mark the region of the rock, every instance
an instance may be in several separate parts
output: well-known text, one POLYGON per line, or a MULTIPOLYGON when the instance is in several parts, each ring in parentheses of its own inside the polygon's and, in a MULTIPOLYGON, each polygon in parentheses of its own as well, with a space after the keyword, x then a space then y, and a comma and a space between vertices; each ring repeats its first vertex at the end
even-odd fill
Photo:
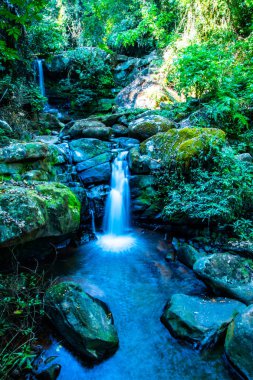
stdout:
POLYGON ((3 136, 11 137, 13 133, 13 130, 7 122, 3 120, 0 120, 0 134, 1 138, 3 136))
POLYGON ((60 374, 61 369, 61 365, 57 364, 52 364, 50 367, 44 370, 37 374, 36 375, 36 379, 41 380, 56 380, 60 374))
POLYGON ((100 155, 94 157, 88 160, 78 163, 76 167, 77 171, 77 172, 81 172, 97 166, 106 163, 110 163, 110 162, 112 158, 112 153, 108 152, 107 152, 100 155))
POLYGON ((209 285, 216 294, 224 294, 237 299, 247 304, 253 303, 253 261, 236 255, 216 253, 200 259, 194 264, 194 272, 208 285, 209 285))
POLYGON ((60 333, 72 347, 76 349, 80 354, 95 360, 101 360, 111 355, 117 350, 119 341, 116 330, 114 326, 112 314, 105 303, 92 297, 83 291, 80 286, 70 282, 63 282, 49 288, 45 296, 46 309, 51 321, 60 333))
POLYGON ((85 119, 77 121, 76 121, 73 125, 69 127, 68 125, 63 129, 61 133, 61 137, 65 135, 69 135, 71 139, 75 138, 79 138, 83 137, 88 138, 96 138, 102 140, 109 140, 112 134, 112 129, 101 122, 94 120, 85 119))
POLYGON ((79 176, 82 181, 84 185, 92 184, 105 183, 109 183, 111 175, 111 166, 109 162, 106 162, 99 165, 90 168, 86 170, 79 173, 79 176))
POLYGON ((253 156, 252 158, 251 154, 247 153, 241 153, 243 154, 239 154, 234 157, 240 161, 251 163, 253 162, 253 156))
POLYGON ((117 143, 119 147, 119 148, 126 149, 131 149, 131 148, 139 145, 139 140, 131 138, 123 137, 118 137, 120 138, 115 138, 113 141, 117 143))
POLYGON ((181 294, 175 294, 166 306, 161 319, 165 325, 175 337, 192 342, 196 348, 213 347, 223 337, 229 324, 233 320, 234 314, 245 310, 246 306, 240 302, 224 298, 209 299, 181 294))
POLYGON ((0 161, 8 163, 17 162, 37 160, 40 160, 45 158, 49 156, 49 150, 47 145, 45 144, 34 142, 30 142, 32 143, 15 143, 10 145, 10 146, 0 149, 0 161))
POLYGON ((36 136, 36 139, 35 137, 34 141, 39 142, 46 144, 57 144, 59 141, 58 135, 50 136, 52 135, 43 135, 39 136, 36 136))
POLYGON ((145 109, 158 109, 161 102, 170 102, 175 100, 179 100, 179 98, 175 92, 167 88, 166 89, 151 75, 149 75, 148 71, 142 71, 141 75, 136 78, 117 95, 116 100, 116 104, 120 107, 128 109, 134 108, 145 109))
POLYGON ((252 366, 253 360, 253 305, 252 305, 247 308, 242 313, 237 315, 234 320, 230 325, 227 332, 225 343, 225 352, 230 364, 237 370, 243 379, 252 380, 253 378, 253 370, 252 366))
POLYGON ((228 252, 235 253, 239 255, 248 257, 253 258, 253 242, 249 241, 242 241, 230 240, 224 245, 222 247, 223 250, 228 252))
POLYGON ((179 261, 180 261, 187 266, 191 268, 193 268, 194 265, 196 261, 205 256, 205 254, 200 252, 190 245, 186 243, 182 243, 184 244, 179 244, 179 246, 177 250, 176 249, 176 254, 179 261))
POLYGON ((135 175, 130 177, 131 197, 133 214, 140 219, 157 219, 159 211, 155 205, 154 200, 157 195, 154 184, 155 181, 153 175, 135 175))
POLYGON ((129 131, 127 127, 123 125, 117 124, 116 124, 112 126, 112 130, 115 136, 118 137, 127 136, 129 131))
POLYGON ((165 132, 169 130, 170 129, 175 128, 175 123, 164 117, 157 115, 152 114, 150 115, 144 116, 135 120, 129 124, 129 135, 140 140, 141 141, 143 141, 155 135, 160 132, 165 132))
POLYGON ((146 155, 141 155, 139 146, 131 149, 129 153, 129 166, 132 173, 137 174, 149 174, 151 171, 156 170, 160 168, 160 163, 156 160, 146 155))
POLYGON ((104 216, 106 201, 111 189, 109 185, 100 185, 92 187, 88 191, 88 196, 89 200, 91 203, 94 210, 95 217, 102 220, 104 216))
POLYGON ((39 123, 45 128, 43 129, 55 130, 53 129, 59 130, 63 128, 64 126, 64 125, 57 117, 57 116, 51 113, 41 113, 39 117, 39 123))
POLYGON ((43 183, 30 187, 2 184, 0 188, 0 246, 4 247, 31 241, 41 237, 46 237, 66 235, 77 231, 80 223, 80 203, 76 197, 66 186, 56 183, 43 183))
POLYGON ((167 132, 158 134, 141 143, 140 148, 140 153, 143 155, 147 155, 156 160, 160 160, 163 165, 167 165, 173 163, 180 163, 187 167, 193 159, 198 157, 199 155, 209 151, 210 147, 214 145, 221 145, 225 143, 225 133, 221 130, 213 128, 184 128, 179 130, 175 129, 171 129, 167 132))
POLYGON ((72 158, 74 163, 78 163, 94 158, 94 157, 102 155, 102 154, 110 152, 111 148, 111 147, 110 143, 104 142, 97 139, 87 138, 82 138, 84 139, 80 139, 72 141, 69 145, 70 148, 72 152, 72 158))

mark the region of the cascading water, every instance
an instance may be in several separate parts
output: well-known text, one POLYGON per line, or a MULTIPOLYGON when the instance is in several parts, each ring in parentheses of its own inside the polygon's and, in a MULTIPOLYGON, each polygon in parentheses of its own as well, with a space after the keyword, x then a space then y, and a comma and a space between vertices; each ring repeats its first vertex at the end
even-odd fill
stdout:
MULTIPOLYGON (((36 60, 38 71, 39 79, 39 83, 41 94, 43 97, 47 98, 45 88, 44 76, 43 65, 43 60, 39 59, 36 60)), ((47 101, 44 107, 44 112, 53 113, 51 114, 56 114, 58 118, 61 118, 62 116, 61 112, 59 112, 59 110, 55 108, 51 108, 48 102, 49 101, 47 101)))
POLYGON ((111 190, 107 200, 104 221, 104 230, 106 234, 100 239, 99 243, 105 250, 112 251, 121 251, 130 248, 133 244, 134 240, 130 234, 129 236, 130 222, 130 198, 129 175, 129 171, 127 159, 128 152, 120 152, 114 161, 112 167, 111 190))
POLYGON ((46 97, 45 88, 44 80, 43 65, 43 61, 39 59, 37 61, 39 77, 39 83, 41 94, 44 97, 46 97))

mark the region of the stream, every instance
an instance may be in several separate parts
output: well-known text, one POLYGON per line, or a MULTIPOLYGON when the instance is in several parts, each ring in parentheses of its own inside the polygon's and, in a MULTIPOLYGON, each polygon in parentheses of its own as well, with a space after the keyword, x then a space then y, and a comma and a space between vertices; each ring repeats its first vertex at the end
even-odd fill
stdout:
POLYGON ((60 341, 53 337, 46 353, 46 357, 57 355, 56 362, 62 365, 59 380, 77 380, 81 379, 94 380, 140 380, 149 378, 155 380, 171 379, 176 380, 188 379, 215 380, 231 379, 222 361, 222 352, 200 353, 187 344, 174 339, 160 321, 160 317, 166 303, 173 293, 179 293, 201 295, 206 294, 206 289, 202 282, 197 279, 193 272, 180 263, 165 262, 165 253, 162 249, 164 236, 150 231, 135 230, 131 236, 133 244, 128 250, 121 252, 109 252, 101 248, 100 240, 91 242, 75 251, 74 255, 59 260, 53 274, 62 278, 78 282, 86 292, 106 302, 109 306, 113 314, 120 341, 120 346, 117 352, 109 359, 91 368, 87 366, 67 348, 62 346, 60 341))

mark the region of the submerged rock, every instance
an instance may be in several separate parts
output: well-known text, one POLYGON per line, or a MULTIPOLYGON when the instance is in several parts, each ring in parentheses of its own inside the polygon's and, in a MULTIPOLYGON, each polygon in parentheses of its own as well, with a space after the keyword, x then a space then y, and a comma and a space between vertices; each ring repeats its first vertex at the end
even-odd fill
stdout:
POLYGON ((152 114, 151 115, 147 115, 142 117, 135 120, 129 124, 129 130, 130 136, 131 136, 140 140, 141 141, 143 141, 155 135, 160 132, 165 132, 169 130, 170 129, 175 128, 175 123, 164 117, 158 115, 152 114))
POLYGON ((101 360, 111 355, 117 350, 119 342, 113 319, 111 312, 105 303, 92 297, 83 291, 80 286, 70 282, 63 282, 53 286, 46 292, 45 301, 47 312, 51 321, 60 333, 72 347, 76 349, 81 354, 94 360, 101 360))
POLYGON ((69 234, 78 230, 80 222, 80 212, 81 206, 79 201, 69 188, 61 184, 55 183, 43 183, 38 185, 29 187, 28 186, 2 185, 0 188, 0 246, 4 247, 31 241, 42 237, 59 236, 69 234))
POLYGON ((232 364, 242 377, 248 380, 253 380, 253 368, 252 366, 253 360, 253 306, 252 305, 245 310, 240 314, 237 315, 234 320, 229 327, 227 332, 225 344, 225 352, 230 364, 232 364))
POLYGON ((246 306, 240 302, 224 298, 209 299, 181 294, 174 294, 167 305, 161 319, 162 321, 175 337, 192 342, 197 348, 211 347, 215 345, 224 335, 229 324, 232 321, 235 314, 244 310, 246 306))
POLYGON ((218 253, 211 255, 199 259, 194 265, 194 271, 206 284, 210 286, 215 293, 220 294, 225 294, 241 301, 247 304, 253 303, 253 260, 234 255, 218 253))

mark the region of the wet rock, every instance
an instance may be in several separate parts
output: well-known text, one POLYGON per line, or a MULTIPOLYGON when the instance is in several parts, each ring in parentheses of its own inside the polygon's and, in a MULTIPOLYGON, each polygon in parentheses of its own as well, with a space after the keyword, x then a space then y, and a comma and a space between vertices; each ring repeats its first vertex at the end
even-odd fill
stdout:
POLYGON ((143 141, 155 135, 160 132, 165 132, 175 127, 175 123, 166 118, 158 115, 151 114, 151 115, 142 116, 142 117, 135 120, 129 124, 129 135, 140 140, 141 141, 143 141))
POLYGON ((94 158, 94 157, 102 155, 102 154, 110 152, 111 148, 111 147, 110 143, 104 142, 97 139, 87 138, 82 138, 84 139, 80 139, 72 141, 69 145, 72 152, 72 158, 74 163, 78 163, 94 158))
POLYGON ((41 380, 56 380, 60 374, 61 369, 61 365, 57 364, 53 364, 48 368, 37 374, 36 375, 36 379, 41 380))
POLYGON ((167 305, 161 319, 162 321, 175 337, 189 341, 197 348, 211 347, 215 345, 224 335, 228 326, 231 322, 235 314, 244 310, 246 306, 240 302, 225 298, 209 299, 181 294, 174 294, 167 305))
POLYGON ((129 130, 128 129, 126 126, 120 124, 116 124, 112 126, 112 130, 114 134, 116 137, 120 137, 128 135, 129 130))
POLYGON ((119 147, 119 148, 126 149, 131 149, 131 148, 136 146, 139 145, 139 140, 131 138, 125 137, 118 137, 120 138, 115 138, 113 141, 117 143, 119 147))
POLYGON ((155 205, 154 200, 157 195, 154 184, 154 177, 151 175, 135 175, 130 177, 131 197, 133 214, 134 214, 136 218, 141 219, 157 219, 159 211, 155 205))
POLYGON ((251 163, 253 162, 253 156, 252 158, 251 154, 247 153, 244 153, 237 155, 234 157, 240 161, 251 163))
POLYGON ((105 303, 92 297, 83 291, 80 286, 70 282, 63 282, 53 286, 46 292, 45 301, 46 309, 51 321, 60 333, 72 347, 76 349, 80 354, 95 360, 101 360, 111 355, 117 350, 119 341, 116 330, 114 326, 112 314, 105 303))
POLYGON ((227 332, 225 344, 225 352, 230 364, 237 370, 242 377, 248 380, 253 380, 253 367, 252 369, 253 357, 253 304, 245 310, 240 314, 237 315, 234 320, 230 325, 227 332))
POLYGON ((188 167, 192 159, 208 151, 214 144, 218 146, 225 144, 225 133, 219 129, 211 128, 184 128, 179 130, 175 129, 171 129, 167 132, 158 134, 141 143, 140 148, 141 155, 147 155, 154 159, 159 160, 165 165, 173 162, 177 163, 181 163, 188 167))
POLYGON ((239 255, 248 257, 253 258, 253 243, 249 241, 242 241, 230 240, 224 245, 222 247, 223 250, 229 252, 239 254, 239 255))
POLYGON ((194 265, 194 272, 208 285, 209 285, 216 294, 224 294, 237 299, 247 304, 253 303, 253 261, 236 255, 217 253, 218 254, 209 255, 198 260, 194 265))
POLYGON ((109 162, 106 162, 99 165, 90 168, 86 170, 79 173, 79 176, 82 181, 83 185, 102 183, 107 183, 110 181, 111 173, 111 166, 109 162))
POLYGON ((184 244, 179 244, 177 251, 176 249, 176 254, 179 261, 180 261, 187 266, 191 268, 193 268, 194 265, 196 261, 205 256, 206 256, 205 253, 199 251, 190 245, 186 243, 182 243, 184 244))
POLYGON ((156 170, 160 168, 160 164, 157 160, 153 159, 147 155, 141 155, 139 146, 131 149, 129 153, 129 167, 132 173, 137 174, 149 174, 151 171, 156 170))
POLYGON ((85 119, 77 121, 72 125, 68 126, 68 125, 63 129, 61 133, 61 137, 66 135, 70 136, 71 139, 75 138, 79 138, 83 137, 88 138, 96 138, 102 140, 109 140, 112 134, 112 129, 101 122, 94 120, 85 119))
POLYGON ((112 153, 108 152, 107 152, 100 155, 94 157, 88 160, 78 163, 76 167, 77 171, 80 172, 84 171, 99 165, 110 162, 112 158, 112 153))
POLYGON ((18 186, 3 184, 0 188, 0 246, 10 246, 34 240, 41 237, 58 236, 69 234, 75 232, 79 228, 80 220, 80 203, 74 194, 66 186, 56 183, 43 183, 30 187, 26 186, 18 186))

